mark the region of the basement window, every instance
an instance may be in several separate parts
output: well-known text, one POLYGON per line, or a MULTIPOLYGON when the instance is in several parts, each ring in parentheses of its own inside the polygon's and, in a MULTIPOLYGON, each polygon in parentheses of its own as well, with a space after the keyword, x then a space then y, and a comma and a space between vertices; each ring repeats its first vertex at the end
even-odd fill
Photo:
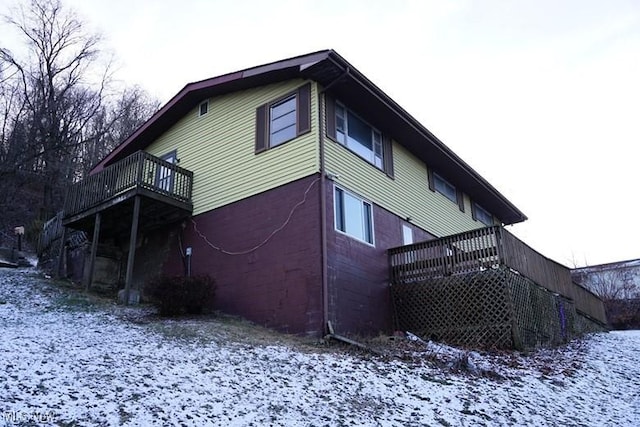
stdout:
POLYGON ((339 231, 366 243, 374 245, 373 230, 372 205, 369 203, 340 188, 335 187, 334 196, 335 228, 339 231))

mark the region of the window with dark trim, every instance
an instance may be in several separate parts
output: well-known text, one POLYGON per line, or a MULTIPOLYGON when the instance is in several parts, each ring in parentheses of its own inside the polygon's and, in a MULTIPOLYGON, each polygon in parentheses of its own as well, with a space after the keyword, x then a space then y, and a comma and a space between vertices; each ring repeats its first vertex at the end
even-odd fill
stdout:
POLYGON ((287 98, 277 103, 270 106, 269 113, 269 146, 273 147, 292 139, 297 136, 296 103, 296 96, 292 95, 287 98))
POLYGON ((356 196, 338 187, 335 187, 334 194, 334 203, 335 225, 335 229, 357 239, 372 245, 374 244, 372 205, 356 196))
POLYGON ((434 186, 437 191, 442 194, 453 202, 457 204, 456 188, 438 174, 434 173, 433 175, 434 181, 434 186))
POLYGON ((209 101, 208 103, 208 100, 201 103, 200 102, 199 109, 199 116, 202 116, 208 113, 209 101))
POLYGON ((477 220, 488 226, 494 225, 493 216, 486 210, 476 203, 474 201, 472 204, 472 215, 474 220, 477 220))
POLYGON ((309 82, 291 93, 258 107, 256 111, 256 129, 255 152, 258 153, 283 144, 311 130, 311 86, 309 82))
POLYGON ((392 143, 390 138, 371 125, 361 117, 341 103, 327 95, 326 100, 326 124, 328 137, 344 146, 390 176, 394 177, 392 149, 392 143))
POLYGON ((464 197, 462 192, 441 176, 430 169, 427 170, 428 178, 428 184, 431 191, 437 192, 443 195, 453 202, 457 204, 461 212, 465 212, 464 201, 464 197))

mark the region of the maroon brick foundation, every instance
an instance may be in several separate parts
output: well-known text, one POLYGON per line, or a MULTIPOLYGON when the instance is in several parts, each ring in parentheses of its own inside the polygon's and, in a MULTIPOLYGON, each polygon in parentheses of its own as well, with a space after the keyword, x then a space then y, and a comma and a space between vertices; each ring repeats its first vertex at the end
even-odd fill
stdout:
MULTIPOLYGON (((188 220, 182 233, 176 233, 163 266, 164 274, 179 275, 186 274, 178 241, 182 241, 182 252, 192 247, 191 270, 193 275, 208 274, 217 282, 216 309, 241 316, 257 323, 285 332, 320 337, 325 331, 322 309, 323 303, 319 188, 319 175, 314 175, 194 217, 195 224, 188 220), (308 187, 307 200, 297 208, 286 225, 264 244, 274 230, 283 225, 295 205, 301 202, 308 187)), ((329 310, 328 317, 338 334, 371 335, 390 332, 393 328, 388 268, 387 249, 402 245, 402 224, 412 225, 415 241, 433 239, 432 235, 378 206, 373 204, 375 247, 361 242, 335 230, 333 206, 333 184, 330 180, 326 186, 328 294, 329 310)))
POLYGON ((399 217, 376 205, 373 205, 375 247, 367 244, 335 230, 334 219, 333 197, 334 185, 329 181, 326 192, 327 201, 328 271, 329 303, 329 318, 337 333, 345 333, 365 335, 373 335, 390 332, 392 328, 392 311, 390 294, 387 249, 403 245, 402 236, 402 224, 410 225, 414 232, 414 241, 432 240, 434 236, 408 223, 399 217))
MULTIPOLYGON (((192 275, 207 274, 213 277, 217 283, 216 308, 228 313, 240 315, 252 321, 284 332, 319 336, 323 333, 322 316, 321 246, 320 231, 319 182, 317 174, 194 217, 195 225, 188 221, 182 235, 182 248, 191 247, 193 251, 191 262, 192 275), (295 210, 288 223, 266 243, 262 244, 275 229, 283 225, 295 205, 303 200, 305 191, 311 186, 306 201, 295 210), (198 230, 212 244, 231 254, 215 249, 200 236, 198 230)), ((163 268, 166 274, 184 274, 183 263, 177 246, 171 251, 172 255, 163 268)))

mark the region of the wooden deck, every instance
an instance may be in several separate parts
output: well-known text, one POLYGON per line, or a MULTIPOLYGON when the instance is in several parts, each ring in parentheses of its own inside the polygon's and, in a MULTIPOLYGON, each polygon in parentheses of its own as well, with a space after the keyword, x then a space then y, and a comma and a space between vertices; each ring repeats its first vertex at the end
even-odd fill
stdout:
POLYGON ((191 197, 192 193, 193 173, 185 169, 144 152, 140 151, 69 187, 65 202, 63 224, 69 227, 79 229, 90 229, 93 225, 92 215, 119 205, 125 214, 132 210, 134 196, 143 196, 147 201, 148 210, 156 214, 164 210, 174 210, 191 213, 192 209, 191 197))
POLYGON ((576 309, 601 322, 606 323, 606 317, 602 300, 590 291, 573 282, 568 268, 540 254, 503 228, 498 226, 493 226, 432 240, 390 249, 388 250, 392 283, 415 283, 429 279, 486 270, 494 267, 505 266, 530 279, 550 291, 571 299, 576 305, 576 309))
MULTIPOLYGON (((120 240, 120 245, 128 236, 129 244, 123 301, 127 303, 137 300, 135 296, 130 300, 133 278, 133 269, 139 231, 174 224, 188 217, 193 212, 192 195, 193 173, 185 169, 144 152, 139 151, 70 187, 67 193, 62 221, 63 229, 61 245, 65 243, 68 229, 72 229, 84 231, 91 236, 91 251, 87 272, 84 276, 87 290, 91 287, 95 268, 98 246, 102 236, 120 240)), ((58 256, 58 272, 60 272, 63 255, 58 256)))

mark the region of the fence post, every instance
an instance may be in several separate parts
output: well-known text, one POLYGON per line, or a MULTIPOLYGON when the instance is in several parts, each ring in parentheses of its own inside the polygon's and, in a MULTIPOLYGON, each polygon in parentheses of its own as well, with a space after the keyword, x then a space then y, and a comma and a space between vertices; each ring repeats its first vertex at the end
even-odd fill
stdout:
POLYGON ((58 257, 57 264, 54 277, 58 279, 66 276, 66 244, 65 246, 68 231, 66 227, 63 227, 63 230, 58 257))

